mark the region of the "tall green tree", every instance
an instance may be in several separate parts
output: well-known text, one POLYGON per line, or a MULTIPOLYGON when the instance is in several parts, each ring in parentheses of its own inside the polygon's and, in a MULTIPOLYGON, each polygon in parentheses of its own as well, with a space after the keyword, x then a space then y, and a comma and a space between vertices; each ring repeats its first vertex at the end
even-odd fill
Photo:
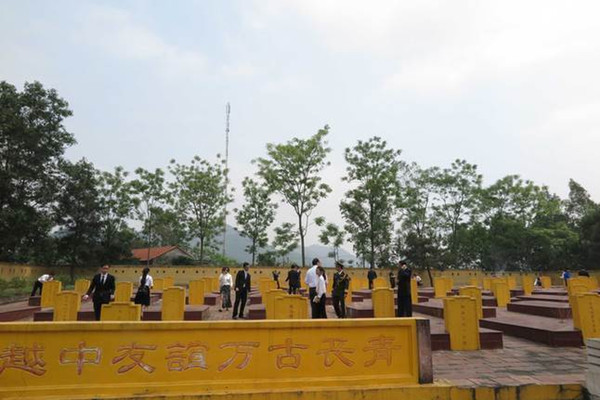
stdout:
POLYGON ((204 261, 205 247, 211 244, 217 234, 221 231, 225 219, 224 206, 232 201, 232 196, 227 192, 226 183, 226 171, 223 161, 218 157, 217 163, 210 163, 197 156, 188 164, 177 164, 173 159, 169 168, 174 178, 174 182, 170 185, 174 200, 175 208, 178 214, 184 221, 190 238, 199 238, 199 248, 200 262, 204 261))
POLYGON ((569 193, 568 198, 565 202, 566 213, 570 221, 574 226, 578 226, 582 219, 589 214, 600 208, 600 205, 594 202, 585 188, 571 178, 569 181, 569 193))
POLYGON ((134 207, 134 215, 143 223, 143 230, 146 234, 146 242, 148 250, 148 258, 147 263, 149 264, 150 247, 153 245, 153 225, 156 214, 163 208, 169 199, 169 195, 165 187, 165 175, 163 169, 157 168, 153 173, 142 168, 139 168, 134 171, 137 176, 131 183, 134 207))
POLYGON ((331 223, 327 223, 323 217, 319 217, 315 219, 315 222, 318 226, 323 228, 319 235, 319 239, 322 244, 332 247, 332 252, 330 252, 330 255, 336 263, 339 259, 339 250, 343 243, 345 239, 346 233, 343 229, 335 224, 331 223))
POLYGON ((59 191, 60 163, 66 149, 75 143, 74 136, 65 129, 64 120, 72 114, 67 102, 53 89, 45 89, 40 82, 25 83, 23 91, 19 91, 11 84, 1 80, 0 85, 0 259, 12 261, 26 261, 38 244, 46 242, 47 235, 53 225, 52 207, 59 191))
POLYGON ((353 148, 346 148, 345 153, 345 159, 348 165, 346 169, 347 175, 342 179, 355 187, 345 193, 345 198, 339 206, 346 223, 346 229, 355 245, 355 249, 365 249, 367 254, 360 254, 366 256, 371 266, 375 268, 376 260, 386 261, 392 238, 393 226, 394 205, 398 191, 399 176, 404 172, 405 164, 400 158, 401 151, 388 148, 387 143, 379 137, 374 137, 365 142, 361 141, 353 148))
POLYGON ((288 254, 294 250, 298 247, 298 242, 296 233, 294 231, 294 224, 286 222, 275 228, 275 236, 273 240, 272 245, 276 254, 280 259, 282 263, 286 262, 288 254))
POLYGON ((71 280, 73 281, 75 268, 97 264, 100 259, 100 252, 101 206, 98 193, 98 180, 97 173, 92 164, 83 159, 76 163, 61 161, 60 166, 62 173, 60 178, 61 190, 55 204, 55 208, 58 248, 60 257, 59 262, 68 264, 71 268, 71 280))
POLYGON ((327 147, 326 138, 330 128, 326 126, 308 139, 301 139, 295 138, 284 144, 267 144, 267 157, 256 159, 259 168, 258 175, 262 177, 269 186, 270 190, 278 193, 283 197, 283 201, 292 207, 297 217, 302 257, 302 266, 306 265, 305 260, 305 237, 307 233, 309 216, 321 199, 325 198, 331 191, 329 185, 323 183, 319 174, 329 164, 325 159, 331 150, 327 147))
POLYGON ((130 256, 130 248, 135 235, 133 231, 129 226, 127 221, 134 216, 135 203, 131 184, 127 180, 129 173, 119 166, 112 172, 100 172, 98 179, 98 191, 101 208, 101 244, 103 248, 102 255, 102 263, 108 263, 113 262, 124 257, 130 256))
POLYGON ((240 210, 236 209, 236 220, 240 227, 238 230, 241 236, 251 239, 251 244, 246 247, 246 251, 252 255, 252 265, 255 264, 256 255, 259 249, 265 247, 268 243, 268 238, 267 231, 275 219, 275 211, 278 205, 270 201, 270 192, 266 187, 247 177, 242 182, 245 203, 240 210))

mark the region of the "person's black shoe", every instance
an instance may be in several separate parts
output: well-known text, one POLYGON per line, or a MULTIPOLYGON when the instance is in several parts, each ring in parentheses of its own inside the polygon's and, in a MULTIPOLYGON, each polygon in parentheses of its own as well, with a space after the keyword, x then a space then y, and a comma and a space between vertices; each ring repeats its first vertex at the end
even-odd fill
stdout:
POLYGON ((247 319, 243 316, 239 316, 239 319, 247 319))
POLYGON ((236 320, 239 318, 237 316, 233 316, 232 319, 236 320))
POLYGON ((221 312, 224 310, 220 309, 217 311, 221 312))

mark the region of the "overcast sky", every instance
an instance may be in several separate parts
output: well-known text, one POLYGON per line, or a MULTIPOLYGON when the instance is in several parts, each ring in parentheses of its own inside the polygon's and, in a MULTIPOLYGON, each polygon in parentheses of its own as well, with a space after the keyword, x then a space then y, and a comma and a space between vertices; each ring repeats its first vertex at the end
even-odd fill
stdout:
MULTIPOLYGON (((600 1, 356 1, 352 0, 176 1, 52 1, 0 0, 0 78, 22 88, 23 82, 37 80, 55 89, 68 101, 75 115, 66 122, 69 130, 74 133, 79 143, 67 152, 70 159, 86 158, 105 171, 119 164, 128 169, 165 167, 172 158, 186 163, 196 154, 211 160, 224 151, 224 104, 232 103, 230 161, 232 180, 238 188, 243 177, 255 172, 250 160, 265 154, 265 143, 310 136, 326 123, 330 125, 331 166, 322 175, 335 190, 314 213, 340 223, 338 205, 347 187, 339 181, 344 172, 343 149, 377 134, 402 151, 405 159, 426 166, 447 166, 458 157, 477 164, 487 184, 507 174, 518 174, 566 197, 569 177, 579 181, 598 202, 600 198, 600 169, 597 164, 600 145, 600 1)), ((294 221, 291 211, 282 204, 277 222, 294 221)), ((311 227, 308 243, 316 242, 317 227, 311 227)), ((239 189, 233 207, 241 205, 239 189)))

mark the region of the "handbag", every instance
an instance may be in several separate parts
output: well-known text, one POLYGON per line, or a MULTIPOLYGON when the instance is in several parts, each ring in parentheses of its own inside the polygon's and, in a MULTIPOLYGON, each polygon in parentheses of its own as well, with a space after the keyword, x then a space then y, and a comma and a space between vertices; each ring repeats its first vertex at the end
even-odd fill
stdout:
POLYGON ((315 303, 319 303, 320 301, 320 296, 316 296, 313 298, 313 302, 315 303))

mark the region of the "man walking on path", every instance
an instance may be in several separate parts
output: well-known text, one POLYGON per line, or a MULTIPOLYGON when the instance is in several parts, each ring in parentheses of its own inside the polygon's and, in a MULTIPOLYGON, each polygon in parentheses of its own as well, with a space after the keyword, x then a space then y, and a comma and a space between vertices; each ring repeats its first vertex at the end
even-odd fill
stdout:
POLYGON ((337 272, 334 274, 332 292, 332 299, 335 312, 338 318, 346 318, 346 314, 345 299, 346 293, 349 287, 349 281, 350 279, 346 273, 345 273, 343 264, 339 260, 336 264, 336 268, 337 272))
POLYGON ((367 274, 369 289, 372 290, 374 286, 374 281, 377 277, 377 273, 375 271, 373 266, 371 266, 367 274))
POLYGON ((114 295, 115 289, 115 280, 114 276, 108 273, 109 269, 109 265, 103 265, 99 273, 94 276, 87 292, 83 297, 83 301, 88 300, 91 294, 92 296, 95 318, 98 322, 101 318, 101 310, 103 304, 108 304, 114 295))

